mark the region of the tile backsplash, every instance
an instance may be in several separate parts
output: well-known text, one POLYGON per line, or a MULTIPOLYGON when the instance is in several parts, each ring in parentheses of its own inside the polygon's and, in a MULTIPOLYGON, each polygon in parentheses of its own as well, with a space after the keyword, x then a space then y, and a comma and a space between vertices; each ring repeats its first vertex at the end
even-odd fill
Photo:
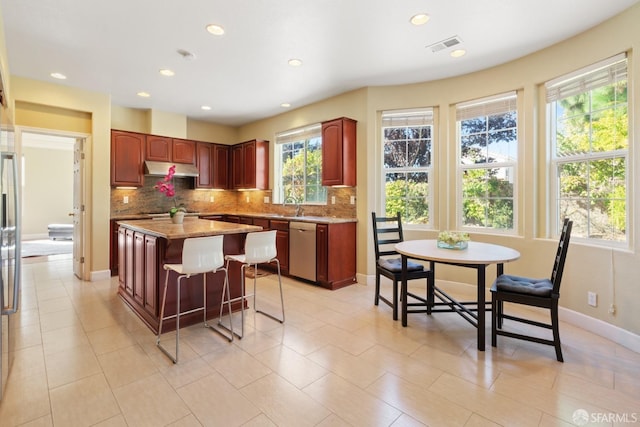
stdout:
MULTIPOLYGON (((270 213, 291 216, 295 215, 295 205, 289 204, 272 204, 272 190, 251 190, 243 191, 194 189, 193 178, 176 178, 174 181, 177 203, 186 206, 189 212, 214 213, 270 213), (264 203, 267 196, 269 203, 264 203)), ((150 177, 146 176, 144 187, 133 189, 111 188, 111 217, 156 213, 166 213, 174 205, 174 201, 158 191, 154 187, 161 177, 150 177)), ((350 203, 356 196, 358 188, 350 187, 327 187, 327 205, 302 205, 303 215, 348 218, 356 218, 356 204, 350 203), (335 199, 335 204, 331 202, 335 199)))

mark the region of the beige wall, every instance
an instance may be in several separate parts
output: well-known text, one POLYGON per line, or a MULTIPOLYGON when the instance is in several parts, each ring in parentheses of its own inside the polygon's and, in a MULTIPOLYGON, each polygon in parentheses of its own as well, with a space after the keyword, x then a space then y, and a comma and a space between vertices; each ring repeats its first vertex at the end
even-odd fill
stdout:
POLYGON ((85 147, 86 192, 84 221, 86 230, 85 263, 86 279, 109 274, 109 235, 110 171, 110 142, 111 108, 109 95, 90 92, 50 83, 11 76, 11 90, 13 103, 21 109, 20 114, 16 113, 16 126, 25 125, 38 128, 51 128, 64 131, 79 132, 77 126, 88 131, 89 138, 85 147), (67 121, 70 116, 75 119, 67 121))
POLYGON ((72 221, 68 214, 73 211, 73 144, 66 149, 51 149, 40 147, 22 147, 22 154, 24 158, 24 167, 22 171, 24 179, 24 184, 22 194, 22 234, 23 238, 33 235, 47 235, 49 223, 64 223, 71 224, 72 221))
MULTIPOLYGON (((435 199, 435 229, 455 228, 456 224, 454 106, 458 102, 514 90, 520 92, 522 145, 519 169, 519 225, 517 237, 484 235, 473 235, 474 239, 513 246, 523 254, 520 260, 507 266, 507 273, 549 276, 556 240, 547 238, 546 218, 547 178, 544 103, 539 85, 550 79, 626 50, 633 50, 640 42, 640 5, 579 36, 519 60, 473 74, 434 82, 388 87, 374 87, 357 90, 235 129, 187 121, 187 138, 230 143, 256 138, 272 140, 279 131, 342 116, 358 120, 358 186, 357 190, 358 240, 358 274, 373 275, 373 259, 368 212, 380 209, 380 144, 378 117, 381 110, 429 106, 435 107, 437 112, 436 164, 433 180, 435 199)), ((108 259, 109 168, 109 126, 146 132, 148 124, 143 114, 114 107, 112 118, 107 95, 93 94, 56 85, 13 78, 11 84, 14 100, 91 113, 92 152, 90 163, 92 194, 92 271, 106 269, 108 259)), ((640 335, 640 321, 635 304, 638 294, 637 278, 640 274, 637 251, 614 250, 574 242, 569 251, 561 302, 564 307, 621 327, 640 335), (593 308, 586 304, 587 290, 599 293, 599 307, 593 308), (614 302, 618 313, 610 315, 607 310, 614 302)), ((456 269, 439 268, 437 278, 473 282, 475 278, 472 273, 456 269)), ((640 82, 639 70, 630 54, 630 101, 632 108, 639 101, 634 82, 640 82)), ((634 147, 639 114, 632 114, 630 161, 632 169, 638 166, 639 155, 634 147)), ((630 225, 632 241, 638 242, 638 219, 634 215, 630 225)), ((407 232, 409 238, 435 237, 436 231, 407 232)), ((640 180, 640 173, 635 173, 629 188, 632 195, 640 180)), ((631 212, 638 211, 638 200, 632 200, 631 212)))

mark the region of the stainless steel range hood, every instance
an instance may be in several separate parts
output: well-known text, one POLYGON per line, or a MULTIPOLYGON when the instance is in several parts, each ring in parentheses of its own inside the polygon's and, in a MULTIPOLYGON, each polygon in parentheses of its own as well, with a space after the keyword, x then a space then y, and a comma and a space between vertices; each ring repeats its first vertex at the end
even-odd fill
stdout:
POLYGON ((198 177, 199 173, 195 165, 167 162, 149 161, 145 161, 145 175, 160 176, 166 176, 170 167, 174 165, 176 166, 175 173, 174 177, 198 177))

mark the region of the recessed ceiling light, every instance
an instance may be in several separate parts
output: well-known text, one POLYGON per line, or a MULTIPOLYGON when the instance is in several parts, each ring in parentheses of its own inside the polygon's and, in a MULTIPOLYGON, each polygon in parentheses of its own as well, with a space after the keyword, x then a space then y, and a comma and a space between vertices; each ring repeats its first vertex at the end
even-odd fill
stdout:
POLYGON ((226 32, 225 31, 220 25, 214 24, 210 24, 206 26, 206 30, 210 33, 214 35, 222 35, 226 32))
POLYGON ((297 67, 302 65, 302 60, 294 58, 288 61, 288 64, 293 67, 297 67))
POLYGON ((425 24, 429 21, 430 17, 428 14, 422 13, 421 14, 417 14, 411 17, 410 20, 411 24, 417 26, 425 24))
POLYGON ((201 108, 202 110, 207 111, 211 110, 211 107, 207 105, 202 105, 201 108))
POLYGON ((165 76, 170 77, 175 75, 175 72, 169 69, 160 69, 159 71, 161 75, 165 76))
POLYGON ((455 49, 457 50, 453 50, 450 54, 450 56, 456 58, 464 56, 466 54, 466 50, 462 49, 455 49))
POLYGON ((279 105, 283 108, 288 108, 292 105, 289 103, 283 103, 279 105))
POLYGON ((151 96, 149 93, 142 91, 141 91, 137 93, 137 96, 145 98, 147 98, 151 96))
POLYGON ((63 80, 67 78, 66 75, 62 74, 63 73, 53 72, 55 73, 51 73, 50 76, 57 79, 63 80))

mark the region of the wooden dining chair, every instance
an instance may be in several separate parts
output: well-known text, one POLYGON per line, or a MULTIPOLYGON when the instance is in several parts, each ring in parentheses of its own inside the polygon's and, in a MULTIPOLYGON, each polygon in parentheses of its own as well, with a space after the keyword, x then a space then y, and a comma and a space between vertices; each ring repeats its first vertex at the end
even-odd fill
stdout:
POLYGON ((496 348, 498 335, 554 346, 557 360, 563 362, 559 330, 558 305, 560 294, 560 285, 569 244, 572 226, 573 222, 567 218, 564 221, 550 279, 537 279, 503 274, 499 276, 491 287, 492 299, 492 346, 496 348), (504 314, 504 302, 508 302, 550 309, 551 324, 512 315, 504 314), (552 330, 553 340, 507 331, 502 328, 504 318, 535 326, 552 330))
MULTIPOLYGON (((402 262, 398 252, 394 250, 394 245, 404 240, 401 217, 399 212, 394 217, 377 217, 375 212, 371 212, 372 219, 375 255, 376 259, 376 279, 374 304, 378 306, 380 300, 392 308, 394 321, 398 319, 398 308, 399 298, 398 285, 402 278, 402 262), (381 294, 380 287, 381 275, 393 281, 392 294, 390 298, 381 294)), ((431 283, 432 277, 431 270, 427 269, 421 264, 407 261, 407 280, 422 279, 427 279, 427 293, 431 283)), ((407 296, 419 300, 421 305, 427 304, 427 299, 412 293, 407 293, 407 296)))

